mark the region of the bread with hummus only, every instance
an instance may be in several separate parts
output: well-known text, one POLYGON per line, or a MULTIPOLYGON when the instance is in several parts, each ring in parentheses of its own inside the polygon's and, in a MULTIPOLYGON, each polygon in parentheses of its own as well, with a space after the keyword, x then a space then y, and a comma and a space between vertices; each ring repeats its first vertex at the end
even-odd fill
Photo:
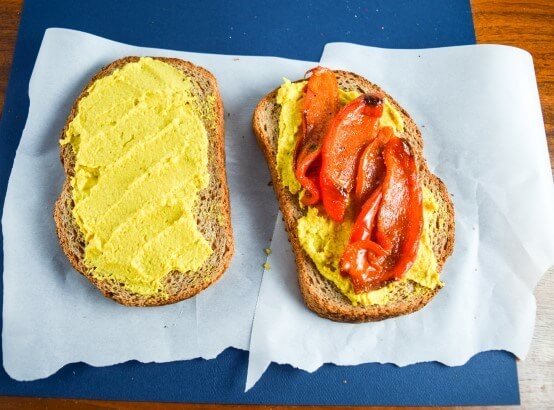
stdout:
POLYGON ((436 295, 443 285, 438 276, 454 245, 454 211, 451 199, 443 182, 431 173, 423 156, 423 141, 421 133, 409 114, 389 95, 378 86, 358 75, 343 71, 334 71, 338 83, 341 100, 350 100, 360 94, 383 93, 390 119, 399 124, 396 134, 410 144, 416 162, 423 193, 424 227, 418 255, 413 268, 400 280, 391 283, 383 288, 360 295, 353 294, 349 287, 348 279, 339 275, 333 241, 340 242, 349 237, 349 232, 342 233, 328 220, 300 204, 297 192, 299 188, 290 189, 294 184, 294 171, 283 171, 283 163, 293 163, 289 153, 294 152, 295 143, 294 139, 301 120, 295 103, 305 80, 301 80, 291 83, 286 81, 283 86, 266 95, 259 103, 253 115, 253 128, 259 144, 267 160, 275 190, 295 257, 302 296, 307 307, 322 317, 341 322, 363 322, 380 320, 410 313, 421 309, 436 295), (292 96, 289 102, 285 99, 288 92, 292 96), (332 232, 329 240, 326 236, 326 232, 332 232))
POLYGON ((115 61, 100 70, 91 80, 75 102, 63 129, 60 142, 61 160, 66 176, 60 195, 54 207, 54 218, 61 247, 74 268, 88 279, 107 297, 127 306, 153 306, 174 303, 193 296, 219 279, 229 265, 234 250, 225 162, 223 106, 215 77, 208 71, 189 62, 174 58, 126 57, 115 61))

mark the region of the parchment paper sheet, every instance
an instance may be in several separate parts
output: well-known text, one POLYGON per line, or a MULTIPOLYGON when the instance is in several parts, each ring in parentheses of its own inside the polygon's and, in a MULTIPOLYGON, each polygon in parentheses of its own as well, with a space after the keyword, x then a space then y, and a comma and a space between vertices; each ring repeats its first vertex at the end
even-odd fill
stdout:
POLYGON ((255 105, 265 94, 279 85, 282 77, 299 78, 315 64, 278 58, 211 55, 130 46, 80 32, 62 29, 50 29, 46 31, 29 86, 30 109, 9 182, 2 221, 4 249, 3 364, 8 374, 19 381, 47 377, 66 364, 81 361, 98 367, 135 359, 144 362, 163 362, 201 357, 212 358, 229 346, 248 350, 252 320, 266 256, 263 249, 269 245, 277 212, 277 203, 268 182, 270 178, 266 163, 251 131, 251 118, 255 105), (83 277, 73 270, 59 247, 52 216, 53 204, 60 190, 64 176, 59 159, 58 139, 72 104, 94 73, 114 60, 128 55, 171 56, 188 60, 209 69, 217 78, 225 107, 227 170, 231 196, 232 219, 236 248, 230 268, 219 281, 196 297, 175 305, 153 308, 127 308, 105 298, 83 277))
POLYGON ((451 366, 461 365, 478 352, 497 349, 508 350, 523 359, 528 351, 534 327, 536 305, 533 290, 540 277, 554 262, 554 192, 543 123, 531 55, 523 50, 501 46, 483 45, 421 50, 389 50, 342 43, 331 43, 326 46, 321 61, 321 65, 355 72, 382 86, 409 112, 422 131, 429 166, 446 184, 454 202, 456 214, 456 240, 454 253, 444 267, 442 278, 446 285, 428 306, 415 314, 375 323, 359 324, 335 323, 317 316, 305 308, 298 287, 292 252, 279 216, 272 241, 271 270, 264 274, 257 305, 251 339, 247 389, 253 386, 271 362, 284 363, 312 372, 325 363, 349 365, 371 362, 394 363, 401 366, 424 361, 438 361, 451 366))

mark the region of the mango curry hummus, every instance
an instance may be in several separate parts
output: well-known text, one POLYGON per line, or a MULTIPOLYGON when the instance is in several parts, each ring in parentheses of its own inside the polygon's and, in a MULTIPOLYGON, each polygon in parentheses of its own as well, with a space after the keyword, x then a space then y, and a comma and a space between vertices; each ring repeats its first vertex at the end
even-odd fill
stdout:
MULTIPOLYGON (((82 262, 95 281, 116 283, 134 298, 148 299, 155 296, 161 305, 168 297, 167 286, 192 286, 194 275, 213 254, 212 241, 199 230, 199 206, 203 199, 198 194, 209 187, 211 178, 209 166, 210 150, 209 133, 216 130, 206 126, 210 121, 222 120, 222 111, 218 93, 200 97, 193 76, 203 75, 202 81, 216 81, 204 70, 177 59, 144 58, 134 58, 91 83, 77 103, 75 114, 66 127, 61 143, 62 147, 69 144, 74 155, 73 166, 69 181, 73 205, 71 215, 84 240, 84 253, 82 262), (189 276, 166 283, 166 276, 175 270, 189 276)), ((227 217, 228 212, 222 212, 219 217, 227 217)))
POLYGON ((306 81, 291 82, 286 79, 277 92, 276 102, 280 107, 276 161, 276 168, 282 184, 296 197, 304 215, 297 220, 296 229, 299 243, 323 277, 331 281, 353 306, 387 305, 390 295, 410 282, 414 294, 440 288, 439 270, 429 235, 436 223, 438 204, 432 192, 419 182, 413 155, 407 143, 400 137, 405 126, 401 113, 381 94, 368 94, 340 89, 332 71, 317 67, 306 81))

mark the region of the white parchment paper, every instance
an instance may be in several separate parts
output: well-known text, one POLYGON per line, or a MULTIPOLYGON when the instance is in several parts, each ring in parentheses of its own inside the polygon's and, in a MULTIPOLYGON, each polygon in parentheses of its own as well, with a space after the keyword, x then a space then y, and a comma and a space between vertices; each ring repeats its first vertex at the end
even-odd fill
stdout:
POLYGON ((49 376, 65 364, 81 361, 98 367, 134 359, 144 362, 162 362, 200 357, 212 358, 229 346, 248 350, 252 320, 266 256, 263 249, 269 245, 277 212, 277 205, 271 188, 267 184, 270 179, 266 163, 251 131, 251 117, 255 106, 262 96, 279 85, 282 77, 299 78, 315 64, 278 58, 211 55, 130 46, 72 30, 48 29, 44 37, 29 86, 30 107, 27 121, 16 156, 7 191, 2 222, 4 245, 3 363, 8 374, 18 380, 30 380, 49 376), (129 55, 172 56, 191 61, 210 70, 217 78, 225 107, 227 170, 231 196, 232 218, 236 249, 231 265, 220 281, 192 299, 173 305, 155 308, 127 308, 105 298, 83 277, 74 271, 60 249, 56 235, 52 216, 53 204, 60 190, 64 176, 59 159, 58 139, 72 104, 94 73, 115 59, 129 55))
POLYGON ((253 386, 271 362, 284 363, 312 372, 325 363, 349 365, 371 362, 394 363, 401 366, 424 361, 437 361, 450 365, 461 365, 478 352, 503 348, 524 359, 529 347, 534 327, 536 305, 533 290, 540 277, 554 262, 554 192, 543 123, 531 55, 521 49, 488 45, 419 50, 389 50, 339 43, 326 45, 320 65, 356 72, 383 87, 411 114, 423 133, 426 154, 431 170, 443 180, 452 194, 456 213, 456 240, 454 253, 444 267, 442 278, 446 285, 428 306, 414 314, 377 323, 359 324, 336 323, 318 317, 304 307, 298 287, 293 257, 280 217, 272 240, 271 270, 264 274, 253 325, 247 381, 247 389, 253 386))

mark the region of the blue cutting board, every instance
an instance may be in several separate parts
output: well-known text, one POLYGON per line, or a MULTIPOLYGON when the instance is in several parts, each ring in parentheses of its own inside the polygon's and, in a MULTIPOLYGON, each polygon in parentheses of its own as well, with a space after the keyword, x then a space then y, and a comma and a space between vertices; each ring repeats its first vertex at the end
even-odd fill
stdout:
MULTIPOLYGON (((447 46, 476 43, 469 0, 387 1, 300 1, 287 3, 283 1, 169 1, 133 0, 118 1, 26 0, 22 15, 8 90, 0 126, 0 200, 3 204, 9 174, 28 111, 28 83, 45 29, 51 26, 76 29, 135 45, 201 52, 254 55, 269 55, 317 61, 326 42, 343 41, 392 48, 417 48, 447 46)), ((254 388, 243 394, 248 353, 228 348, 217 359, 206 361, 201 359, 161 364, 143 364, 134 361, 110 367, 95 368, 82 363, 68 365, 47 379, 31 382, 16 382, 0 369, 0 395, 14 395, 144 401, 292 404, 367 405, 462 405, 519 404, 519 398, 516 363, 512 354, 500 351, 480 353, 463 366, 451 368, 437 363, 420 364, 399 368, 393 365, 370 364, 344 367, 325 365, 313 374, 273 364, 254 388)))

